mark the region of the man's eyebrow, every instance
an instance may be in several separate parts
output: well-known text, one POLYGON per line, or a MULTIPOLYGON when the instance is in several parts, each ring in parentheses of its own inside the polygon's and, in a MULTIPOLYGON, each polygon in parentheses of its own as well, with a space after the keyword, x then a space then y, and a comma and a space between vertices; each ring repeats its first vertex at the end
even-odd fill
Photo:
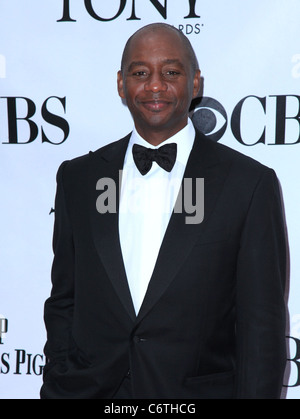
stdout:
MULTIPOLYGON (((174 64, 179 65, 183 70, 184 68, 184 64, 178 59, 167 59, 162 61, 162 63, 165 65, 170 65, 174 64)), ((128 68, 128 72, 131 72, 135 67, 142 66, 147 66, 147 63, 143 61, 135 61, 131 62, 128 68)))
POLYGON ((131 62, 128 68, 128 72, 132 71, 135 67, 141 66, 145 66, 147 65, 146 62, 140 61, 133 61, 135 62, 131 62))
POLYGON ((182 68, 184 68, 184 64, 180 61, 182 60, 176 59, 167 59, 163 61, 164 64, 169 65, 174 64, 178 65, 182 68))

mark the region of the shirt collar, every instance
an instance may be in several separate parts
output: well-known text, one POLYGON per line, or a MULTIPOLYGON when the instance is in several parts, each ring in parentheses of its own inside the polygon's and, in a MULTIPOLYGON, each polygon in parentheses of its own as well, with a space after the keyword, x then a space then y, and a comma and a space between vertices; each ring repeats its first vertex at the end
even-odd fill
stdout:
POLYGON ((186 165, 188 159, 194 143, 196 133, 194 126, 192 122, 189 117, 188 123, 183 129, 162 143, 158 146, 154 146, 141 137, 135 127, 132 133, 129 143, 128 151, 127 156, 127 162, 129 162, 129 159, 133 161, 132 152, 132 148, 134 144, 138 144, 148 148, 156 149, 166 144, 175 143, 177 144, 177 161, 185 165, 186 165))

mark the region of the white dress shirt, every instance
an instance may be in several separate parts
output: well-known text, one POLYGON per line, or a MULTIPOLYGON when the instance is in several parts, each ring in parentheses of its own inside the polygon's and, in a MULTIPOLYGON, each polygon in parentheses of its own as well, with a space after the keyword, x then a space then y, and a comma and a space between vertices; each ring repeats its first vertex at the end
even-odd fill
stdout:
POLYGON ((136 314, 138 314, 147 290, 156 262, 159 252, 179 191, 187 163, 195 138, 195 130, 190 118, 187 126, 173 137, 165 141, 157 147, 153 146, 142 138, 134 128, 125 157, 122 179, 119 215, 119 231, 121 248, 129 286, 136 314), (169 143, 177 143, 177 157, 175 165, 170 173, 161 168, 155 161, 150 171, 144 176, 140 174, 133 160, 132 148, 135 143, 150 148, 156 148, 169 143))

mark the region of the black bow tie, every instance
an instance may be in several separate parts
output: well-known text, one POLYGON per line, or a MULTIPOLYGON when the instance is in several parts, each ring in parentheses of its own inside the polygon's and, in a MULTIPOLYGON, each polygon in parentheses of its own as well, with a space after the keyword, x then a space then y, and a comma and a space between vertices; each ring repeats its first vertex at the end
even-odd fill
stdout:
POLYGON ((133 145, 133 157, 136 165, 141 174, 143 175, 147 174, 150 170, 152 166, 152 162, 154 161, 161 167, 168 172, 171 172, 174 166, 176 160, 177 154, 177 144, 173 143, 171 144, 167 144, 157 149, 153 149, 144 147, 136 144, 133 145))

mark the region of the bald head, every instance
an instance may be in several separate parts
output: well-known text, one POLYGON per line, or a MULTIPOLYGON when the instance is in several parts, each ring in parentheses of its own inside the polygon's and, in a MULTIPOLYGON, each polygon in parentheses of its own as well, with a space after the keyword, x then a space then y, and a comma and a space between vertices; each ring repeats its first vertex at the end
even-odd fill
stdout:
POLYGON ((174 27, 170 25, 162 23, 154 23, 146 26, 140 29, 131 36, 127 42, 125 46, 122 58, 121 67, 122 74, 128 63, 129 54, 131 47, 134 41, 138 40, 142 38, 146 39, 150 35, 154 33, 163 35, 167 34, 174 37, 174 42, 181 42, 183 47, 186 52, 188 59, 190 63, 190 67, 193 74, 199 69, 199 64, 194 50, 188 38, 180 31, 174 27))

